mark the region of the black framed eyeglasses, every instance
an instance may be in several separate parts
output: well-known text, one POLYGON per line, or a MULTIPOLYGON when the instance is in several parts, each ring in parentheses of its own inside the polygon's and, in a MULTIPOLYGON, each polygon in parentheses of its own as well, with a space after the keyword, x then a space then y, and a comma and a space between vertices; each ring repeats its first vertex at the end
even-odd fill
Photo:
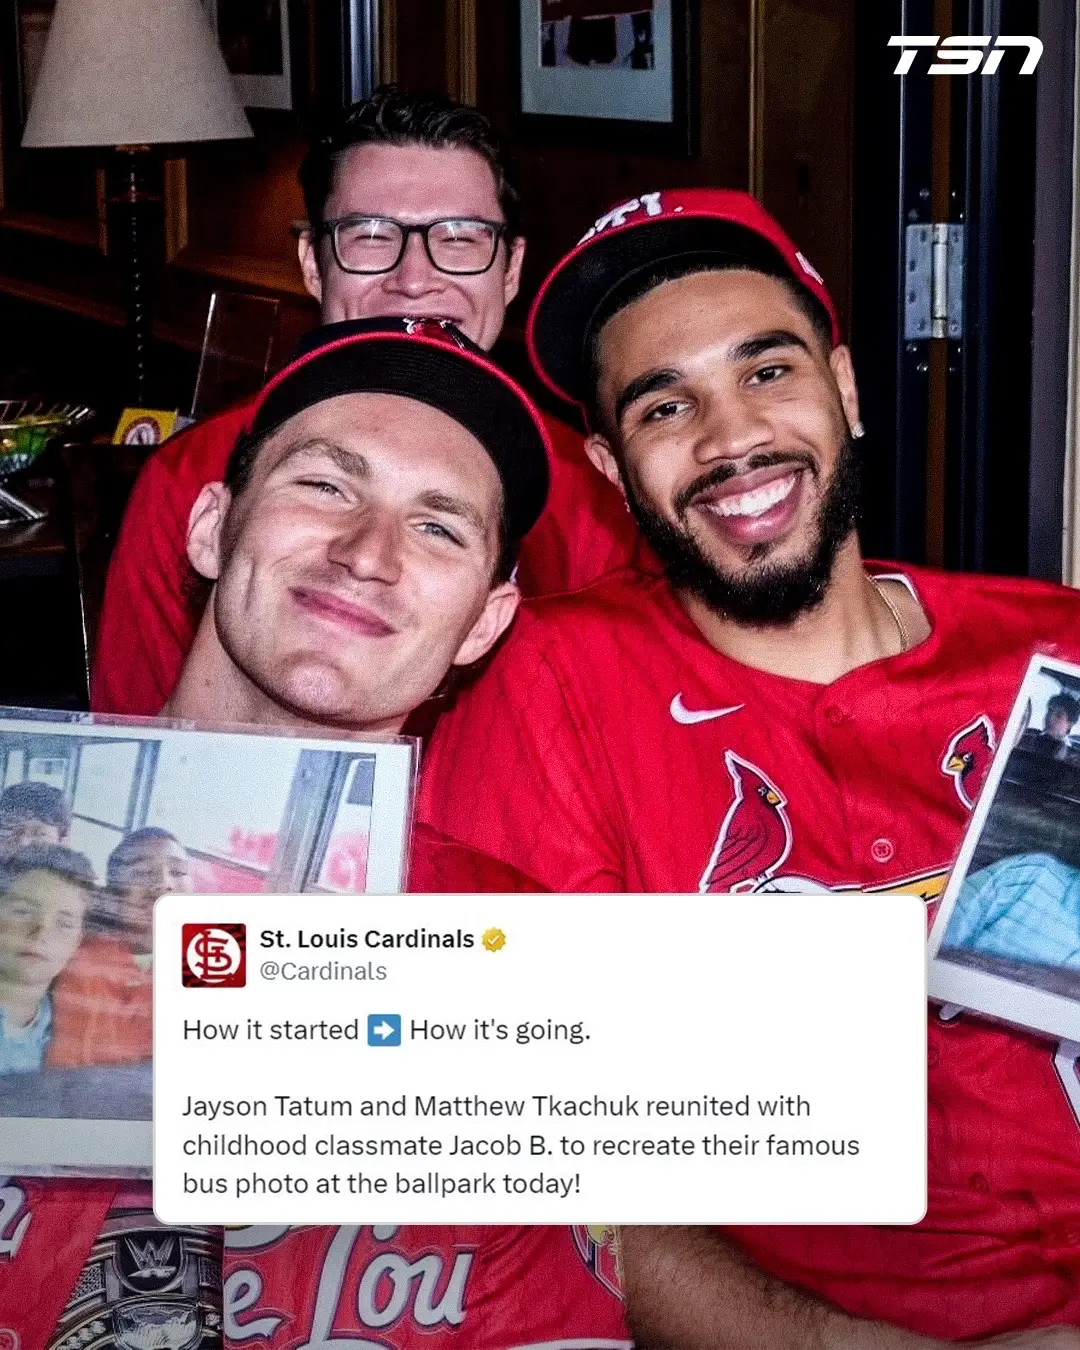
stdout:
POLYGON ((347 273, 375 275, 392 271, 401 263, 410 235, 421 234, 429 261, 439 271, 455 275, 477 275, 487 272, 493 265, 500 241, 506 231, 506 224, 481 219, 459 218, 438 220, 421 225, 411 225, 384 217, 356 214, 325 221, 318 234, 330 236, 336 263, 347 273))

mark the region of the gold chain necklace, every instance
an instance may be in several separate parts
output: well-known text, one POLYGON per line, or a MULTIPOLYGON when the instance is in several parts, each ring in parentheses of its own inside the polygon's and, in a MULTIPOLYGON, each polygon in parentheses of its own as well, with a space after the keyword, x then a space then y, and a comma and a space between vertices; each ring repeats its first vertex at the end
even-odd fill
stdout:
POLYGON ((889 611, 894 621, 898 631, 901 643, 901 654, 909 650, 910 640, 906 628, 898 609, 883 588, 877 578, 869 577, 871 584, 889 611))

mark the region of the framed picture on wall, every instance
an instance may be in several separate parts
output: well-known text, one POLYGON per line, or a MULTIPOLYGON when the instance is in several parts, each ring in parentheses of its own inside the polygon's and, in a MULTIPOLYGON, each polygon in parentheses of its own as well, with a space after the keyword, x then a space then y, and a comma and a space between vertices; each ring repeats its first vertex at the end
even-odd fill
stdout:
POLYGON ((696 150, 696 0, 518 0, 518 130, 522 137, 648 153, 691 154, 696 150))
POLYGON ((293 109, 293 97, 289 10, 290 0, 203 0, 215 28, 227 66, 233 77, 241 100, 245 107, 269 108, 289 111, 293 109))
POLYGON ((245 107, 292 111, 305 117, 325 115, 328 111, 366 96, 374 85, 377 60, 379 0, 202 0, 211 20, 228 67, 245 107))

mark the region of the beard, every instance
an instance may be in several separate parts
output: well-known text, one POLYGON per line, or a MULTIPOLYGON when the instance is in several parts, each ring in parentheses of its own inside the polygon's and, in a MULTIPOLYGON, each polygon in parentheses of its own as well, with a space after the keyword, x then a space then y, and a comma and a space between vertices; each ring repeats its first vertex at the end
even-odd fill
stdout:
MULTIPOLYGON (((851 434, 845 434, 833 472, 825 487, 815 521, 816 540, 803 556, 786 562, 768 563, 769 544, 750 549, 748 570, 737 576, 723 570, 706 554, 685 524, 690 502, 702 492, 736 476, 730 466, 720 466, 691 485, 675 502, 680 525, 673 524, 626 484, 627 502, 649 545, 663 562, 667 579, 677 589, 690 592, 711 611, 739 623, 760 626, 783 626, 822 603, 840 549, 856 527, 861 481, 861 459, 851 434)), ((797 456, 758 455, 750 460, 750 470, 782 463, 805 464, 807 473, 815 471, 810 461, 797 456)))

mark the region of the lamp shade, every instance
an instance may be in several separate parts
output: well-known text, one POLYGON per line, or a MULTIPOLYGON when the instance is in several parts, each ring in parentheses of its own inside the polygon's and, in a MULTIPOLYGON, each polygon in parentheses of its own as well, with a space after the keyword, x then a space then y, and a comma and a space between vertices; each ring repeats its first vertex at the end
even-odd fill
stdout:
POLYGON ((199 0, 58 0, 22 142, 25 147, 128 145, 244 138, 254 134, 242 109, 207 15, 199 0))

